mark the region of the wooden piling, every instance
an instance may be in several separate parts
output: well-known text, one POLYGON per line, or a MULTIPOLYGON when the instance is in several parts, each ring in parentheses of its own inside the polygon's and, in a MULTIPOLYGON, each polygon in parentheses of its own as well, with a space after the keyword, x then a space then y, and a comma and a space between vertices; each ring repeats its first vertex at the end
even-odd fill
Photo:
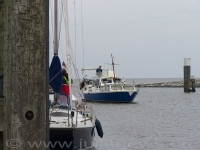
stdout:
POLYGON ((192 88, 191 92, 192 91, 193 92, 197 91, 195 89, 195 79, 190 79, 191 84, 192 88))
POLYGON ((4 110, 3 105, 3 98, 0 98, 0 150, 3 150, 3 120, 4 116, 3 111, 4 110))
POLYGON ((3 33, 3 51, 1 48, 0 51, 0 61, 4 63, 0 63, 0 70, 4 75, 4 94, 5 98, 3 99, 4 103, 4 123, 3 121, 4 150, 9 150, 13 149, 20 150, 40 149, 42 150, 46 149, 44 144, 42 144, 38 147, 30 147, 33 142, 41 143, 41 141, 45 143, 47 138, 46 133, 48 118, 46 118, 47 112, 46 108, 47 92, 48 87, 47 84, 47 64, 46 37, 46 0, 7 0, 0 4, 0 7, 4 9, 0 9, 0 27, 1 25, 2 17, 1 13, 3 12, 3 28, 0 28, 0 38, 2 38, 3 33))
POLYGON ((0 2, 0 74, 3 74, 3 58, 4 52, 3 54, 4 46, 4 31, 3 33, 4 29, 3 31, 4 23, 4 6, 3 8, 4 4, 3 2, 0 2))
MULTIPOLYGON (((0 3, 0 76, 4 75, 3 74, 3 60, 4 52, 3 54, 4 46, 4 38, 3 34, 4 36, 3 32, 4 18, 4 7, 3 7, 4 5, 3 0, 1 0, 0 3)), ((1 89, 2 87, 1 88, 2 81, 0 81, 0 145, 0 150, 3 150, 3 124, 4 116, 4 112, 3 109, 4 111, 3 103, 4 105, 4 100, 2 94, 2 90, 4 89, 1 89)))

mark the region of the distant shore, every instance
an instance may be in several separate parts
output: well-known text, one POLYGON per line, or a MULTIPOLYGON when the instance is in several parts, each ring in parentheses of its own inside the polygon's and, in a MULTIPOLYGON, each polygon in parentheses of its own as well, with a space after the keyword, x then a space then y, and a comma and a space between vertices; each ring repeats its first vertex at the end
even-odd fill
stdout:
MULTIPOLYGON (((169 82, 155 83, 141 84, 136 84, 136 86, 145 87, 183 87, 184 84, 182 83, 185 81, 181 80, 183 81, 177 81, 169 82)), ((198 79, 196 80, 195 81, 195 87, 200 87, 200 80, 198 79)))

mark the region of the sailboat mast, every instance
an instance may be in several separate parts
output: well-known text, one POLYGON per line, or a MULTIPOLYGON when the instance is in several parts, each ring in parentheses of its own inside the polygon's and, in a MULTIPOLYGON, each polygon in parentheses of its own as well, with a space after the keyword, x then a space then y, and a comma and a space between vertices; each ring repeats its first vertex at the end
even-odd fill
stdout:
MULTIPOLYGON (((71 60, 70 62, 71 58, 70 51, 70 45, 69 34, 69 30, 68 15, 68 0, 66 0, 64 1, 65 13, 65 22, 66 38, 66 43, 67 59, 67 64, 68 74, 69 84, 70 100, 71 101, 72 101, 71 81, 71 60)), ((70 103, 71 105, 72 103, 70 101, 70 103)))
POLYGON ((54 0, 54 55, 58 55, 58 30, 57 26, 58 22, 58 12, 57 14, 58 6, 58 1, 56 0, 54 0))

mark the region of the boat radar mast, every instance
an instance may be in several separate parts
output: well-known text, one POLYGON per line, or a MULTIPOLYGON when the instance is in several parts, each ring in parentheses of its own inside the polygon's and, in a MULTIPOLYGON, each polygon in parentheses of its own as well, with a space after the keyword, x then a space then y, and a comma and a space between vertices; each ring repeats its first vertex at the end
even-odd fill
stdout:
POLYGON ((115 74, 114 67, 115 65, 119 65, 120 64, 115 64, 113 60, 113 58, 114 58, 112 54, 111 53, 112 64, 108 64, 108 63, 105 64, 112 65, 113 69, 114 79, 113 77, 114 84, 115 82, 115 74))

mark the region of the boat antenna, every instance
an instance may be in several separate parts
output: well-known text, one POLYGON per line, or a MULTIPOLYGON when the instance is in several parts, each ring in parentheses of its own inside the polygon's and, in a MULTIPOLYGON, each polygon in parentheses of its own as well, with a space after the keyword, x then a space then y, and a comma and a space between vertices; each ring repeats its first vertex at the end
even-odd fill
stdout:
POLYGON ((106 63, 104 64, 112 65, 113 67, 114 80, 113 78, 115 84, 115 74, 114 67, 115 65, 119 65, 120 64, 115 64, 113 60, 113 58, 114 58, 112 54, 111 53, 112 64, 106 63))

